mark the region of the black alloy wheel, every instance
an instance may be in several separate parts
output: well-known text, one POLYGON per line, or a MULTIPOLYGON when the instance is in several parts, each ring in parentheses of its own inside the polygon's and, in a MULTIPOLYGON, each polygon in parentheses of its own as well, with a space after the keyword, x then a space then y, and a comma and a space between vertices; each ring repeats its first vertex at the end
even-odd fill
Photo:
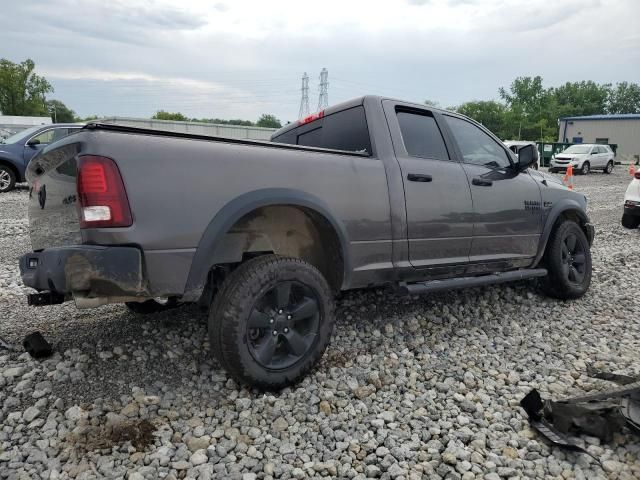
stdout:
POLYGON ((258 364, 268 370, 279 370, 288 368, 302 359, 310 352, 319 335, 320 313, 318 295, 308 286, 296 281, 281 281, 263 295, 254 305, 248 318, 246 335, 250 353, 258 364))
POLYGON ((579 285, 583 283, 585 275, 586 261, 585 246, 579 241, 575 233, 570 232, 564 237, 561 247, 562 263, 563 272, 567 279, 571 282, 579 285))

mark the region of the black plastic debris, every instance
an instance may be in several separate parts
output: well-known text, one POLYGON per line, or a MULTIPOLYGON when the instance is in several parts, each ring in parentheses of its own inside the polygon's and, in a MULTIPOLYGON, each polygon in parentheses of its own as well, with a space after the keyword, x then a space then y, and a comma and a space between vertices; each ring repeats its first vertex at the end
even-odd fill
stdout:
POLYGON ((0 338, 0 350, 10 350, 10 351, 14 349, 14 347, 8 342, 1 337, 0 338))
POLYGON ((26 352, 30 354, 34 358, 39 359, 47 357, 51 355, 53 350, 52 347, 45 339, 41 334, 42 333, 36 331, 26 336, 23 342, 23 346, 26 352))
POLYGON ((604 372, 589 368, 586 373, 592 377, 614 382, 623 386, 614 389, 555 401, 542 399, 538 391, 534 389, 519 402, 528 415, 530 425, 554 445, 575 452, 585 453, 595 459, 590 453, 570 440, 568 436, 584 434, 597 437, 603 441, 608 442, 613 438, 613 434, 620 431, 626 426, 636 433, 640 434, 640 381, 636 378, 604 372))

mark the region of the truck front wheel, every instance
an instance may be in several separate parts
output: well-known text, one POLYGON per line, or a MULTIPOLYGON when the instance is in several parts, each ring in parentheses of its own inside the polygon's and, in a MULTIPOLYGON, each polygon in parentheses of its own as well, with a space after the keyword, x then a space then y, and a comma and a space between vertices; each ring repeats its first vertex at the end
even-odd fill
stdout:
POLYGON ((543 262, 548 271, 548 275, 541 280, 541 285, 544 292, 551 297, 562 299, 574 299, 583 296, 589 288, 591 279, 592 267, 589 243, 585 234, 577 223, 566 218, 557 225, 551 235, 547 244, 543 262))
POLYGON ((329 343, 334 324, 334 302, 330 287, 320 272, 313 266, 299 259, 269 255, 252 259, 241 265, 226 278, 216 296, 209 314, 209 328, 210 348, 225 370, 238 382, 265 389, 279 389, 294 383, 306 375, 321 358, 329 343))

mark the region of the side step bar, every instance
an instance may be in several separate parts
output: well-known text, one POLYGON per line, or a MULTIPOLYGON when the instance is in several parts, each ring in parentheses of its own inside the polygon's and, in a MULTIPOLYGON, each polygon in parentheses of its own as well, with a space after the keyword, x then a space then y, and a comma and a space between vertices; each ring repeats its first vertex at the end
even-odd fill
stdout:
POLYGON ((464 277, 440 280, 434 280, 412 283, 407 283, 403 282, 398 285, 400 292, 406 294, 421 294, 445 290, 475 287, 528 279, 539 277, 543 277, 547 275, 547 270, 542 267, 537 269, 524 269, 500 273, 469 277, 464 277))

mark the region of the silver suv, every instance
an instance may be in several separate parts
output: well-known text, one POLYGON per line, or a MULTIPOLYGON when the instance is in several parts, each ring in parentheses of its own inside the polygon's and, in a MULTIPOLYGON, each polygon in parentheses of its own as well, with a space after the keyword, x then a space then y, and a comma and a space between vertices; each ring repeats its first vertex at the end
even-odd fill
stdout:
POLYGON ((581 174, 588 174, 592 169, 600 170, 608 174, 612 172, 614 165, 614 159, 615 155, 611 148, 607 145, 589 144, 577 144, 569 147, 562 152, 553 156, 550 163, 549 172, 553 173, 566 170, 570 164, 581 174))

